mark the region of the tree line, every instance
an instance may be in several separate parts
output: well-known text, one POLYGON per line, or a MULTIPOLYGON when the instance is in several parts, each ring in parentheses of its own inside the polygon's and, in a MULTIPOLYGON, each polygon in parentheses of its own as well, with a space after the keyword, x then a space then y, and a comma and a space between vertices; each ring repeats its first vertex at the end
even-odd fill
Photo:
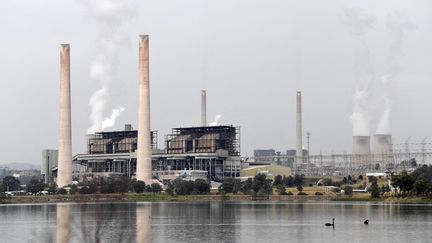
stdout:
POLYGON ((397 196, 423 196, 432 197, 432 166, 424 165, 419 167, 410 174, 405 171, 397 175, 392 176, 392 181, 391 179, 392 186, 398 189, 397 196))

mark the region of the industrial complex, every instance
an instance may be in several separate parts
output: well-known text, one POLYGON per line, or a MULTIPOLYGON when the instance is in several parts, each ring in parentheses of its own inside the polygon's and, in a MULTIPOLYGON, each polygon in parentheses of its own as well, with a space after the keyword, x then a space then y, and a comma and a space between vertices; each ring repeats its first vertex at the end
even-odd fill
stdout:
POLYGON ((42 150, 42 178, 46 183, 56 181, 59 187, 67 186, 74 180, 96 177, 126 176, 149 183, 156 179, 162 182, 180 177, 193 180, 199 178, 220 182, 223 178, 249 176, 253 173, 266 173, 270 176, 278 171, 284 175, 295 174, 315 175, 362 174, 369 172, 383 172, 404 169, 402 161, 415 159, 424 163, 431 155, 424 150, 420 153, 411 153, 404 151, 395 151, 391 134, 375 134, 371 135, 352 136, 352 153, 322 155, 311 155, 309 145, 310 133, 306 133, 307 143, 306 149, 303 143, 302 118, 302 91, 296 91, 296 129, 295 134, 296 148, 280 152, 273 149, 256 149, 253 157, 241 157, 240 144, 240 126, 226 125, 209 126, 207 122, 207 90, 201 90, 201 126, 173 128, 171 133, 164 135, 164 144, 158 146, 158 131, 150 131, 150 91, 149 68, 149 35, 142 35, 139 39, 138 119, 137 131, 128 123, 122 131, 101 131, 87 135, 87 152, 72 156, 71 128, 70 58, 70 45, 61 44, 60 55, 60 109, 58 150, 42 150))

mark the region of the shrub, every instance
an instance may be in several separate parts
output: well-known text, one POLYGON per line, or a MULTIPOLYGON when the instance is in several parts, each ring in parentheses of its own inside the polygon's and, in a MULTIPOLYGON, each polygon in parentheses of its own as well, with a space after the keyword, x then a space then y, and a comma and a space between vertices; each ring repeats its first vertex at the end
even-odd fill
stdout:
POLYGON ((67 194, 67 190, 65 188, 62 188, 58 189, 57 193, 62 195, 66 195, 67 194))
POLYGON ((345 186, 344 189, 344 194, 350 196, 352 195, 353 188, 350 186, 345 186))
POLYGON ((138 180, 139 181, 135 181, 132 183, 132 187, 134 191, 134 192, 139 193, 143 193, 145 190, 145 186, 146 186, 144 181, 138 180))
POLYGON ((151 191, 154 193, 158 193, 162 191, 162 188, 160 184, 158 183, 152 183, 151 186, 151 191))
POLYGON ((324 194, 320 192, 319 192, 314 192, 316 193, 314 194, 320 196, 324 194))
POLYGON ((308 195, 308 194, 301 191, 300 192, 299 191, 297 195, 308 195))

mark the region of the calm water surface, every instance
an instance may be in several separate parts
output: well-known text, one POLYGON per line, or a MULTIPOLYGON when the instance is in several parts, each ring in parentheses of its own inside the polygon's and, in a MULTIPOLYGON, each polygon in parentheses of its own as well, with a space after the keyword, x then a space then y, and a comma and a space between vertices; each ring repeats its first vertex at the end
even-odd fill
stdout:
POLYGON ((161 203, 110 203, 13 205, 0 205, 0 242, 165 242, 315 242, 432 242, 432 205, 391 205, 372 203, 341 203, 337 202, 323 203, 289 203, 267 202, 263 203, 213 202, 165 202, 161 203), (331 218, 335 218, 335 227, 325 227, 324 223, 331 222, 331 218), (362 224, 365 219, 371 220, 369 225, 362 224))

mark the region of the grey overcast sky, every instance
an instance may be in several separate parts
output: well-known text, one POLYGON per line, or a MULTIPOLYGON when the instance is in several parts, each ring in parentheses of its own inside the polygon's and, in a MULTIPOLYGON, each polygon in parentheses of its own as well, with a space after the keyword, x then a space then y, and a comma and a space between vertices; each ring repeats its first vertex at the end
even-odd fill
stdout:
POLYGON ((17 0, 0 2, 0 104, 1 118, 0 163, 13 162, 40 163, 42 148, 57 148, 59 97, 59 49, 61 43, 71 43, 73 154, 84 153, 86 149, 85 131, 91 126, 89 100, 93 93, 106 86, 103 100, 105 108, 98 111, 104 117, 109 117, 113 108, 125 107, 114 126, 106 130, 122 129, 125 123, 137 124, 137 75, 138 34, 150 34, 151 110, 152 130, 159 130, 159 147, 163 147, 163 137, 174 127, 196 126, 200 124, 200 89, 206 89, 208 93, 208 120, 212 121, 216 115, 221 115, 220 124, 231 124, 241 126, 242 155, 252 155, 254 148, 273 148, 280 151, 295 147, 295 92, 300 89, 303 93, 303 133, 311 132, 311 153, 350 152, 353 127, 350 118, 356 108, 353 99, 360 86, 371 94, 362 100, 360 115, 368 115, 369 134, 374 134, 383 106, 382 97, 387 99, 390 112, 388 129, 396 139, 402 140, 408 137, 420 141, 427 135, 431 138, 432 68, 430 59, 432 55, 432 2, 428 0, 420 1, 351 1, 229 0, 125 1, 103 0, 79 1, 17 0), (97 63, 106 68, 104 76, 109 80, 98 80, 91 72, 97 63), (391 27, 390 18, 403 26, 403 31, 391 27), (392 75, 389 83, 382 82, 383 75, 392 75), (391 74, 386 73, 395 66, 398 70, 391 74))

